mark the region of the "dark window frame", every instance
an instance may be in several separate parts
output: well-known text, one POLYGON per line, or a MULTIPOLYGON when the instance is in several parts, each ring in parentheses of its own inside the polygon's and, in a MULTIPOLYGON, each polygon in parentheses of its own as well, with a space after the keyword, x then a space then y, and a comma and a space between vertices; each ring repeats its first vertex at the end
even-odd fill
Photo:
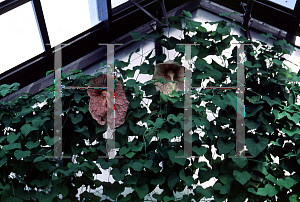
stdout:
MULTIPOLYGON (((106 55, 106 51, 105 47, 102 48, 97 44, 102 43, 123 43, 124 45, 116 48, 116 51, 124 48, 129 44, 134 42, 127 32, 129 32, 139 28, 141 32, 150 32, 149 28, 143 28, 143 25, 150 23, 152 19, 142 11, 136 7, 131 2, 127 2, 110 11, 108 8, 108 22, 106 21, 102 22, 78 35, 64 42, 71 45, 62 47, 62 65, 63 69, 69 65, 83 58, 90 58, 94 54, 98 55, 98 58, 95 58, 91 61, 105 59, 106 55), (128 26, 124 27, 123 26, 127 22, 128 26), (123 29, 119 30, 121 26, 123 29)), ((20 89, 37 84, 37 86, 28 90, 21 90, 21 91, 34 94, 46 87, 41 81, 41 80, 45 79, 46 72, 54 69, 54 51, 55 47, 52 47, 50 53, 46 54, 46 51, 39 55, 14 67, 0 75, 0 85, 5 84, 10 84, 16 82, 20 83, 20 89)), ((176 3, 172 0, 165 0, 166 10, 168 12, 181 6, 193 2, 196 10, 198 0, 176 0, 176 3)), ((26 3, 31 0, 9 0, 1 3, 0 2, 0 13, 4 11, 2 9, 6 9, 6 12, 26 3)), ((135 0, 154 16, 156 15, 157 5, 157 0, 135 0)), ((87 61, 82 61, 76 69, 83 69, 92 63, 87 61)), ((33 0, 37 2, 41 0, 33 0)), ((45 46, 49 48, 51 46, 45 46)))

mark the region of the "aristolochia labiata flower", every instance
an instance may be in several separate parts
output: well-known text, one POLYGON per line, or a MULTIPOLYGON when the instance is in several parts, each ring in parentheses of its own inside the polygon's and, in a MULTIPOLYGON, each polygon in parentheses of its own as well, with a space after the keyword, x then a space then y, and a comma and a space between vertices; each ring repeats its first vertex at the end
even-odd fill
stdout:
POLYGON ((153 79, 164 78, 166 82, 167 81, 176 81, 179 83, 173 83, 169 82, 164 84, 159 82, 156 82, 156 88, 164 94, 166 95, 171 94, 173 90, 178 91, 184 91, 184 74, 185 68, 178 63, 174 61, 166 61, 168 62, 161 63, 156 65, 154 73, 153 79))
MULTIPOLYGON (((106 121, 109 120, 113 120, 113 117, 107 117, 107 104, 111 104, 107 102, 107 97, 111 97, 110 96, 106 89, 88 89, 87 92, 90 97, 89 108, 89 110, 93 118, 101 125, 105 125, 106 121)), ((121 82, 117 79, 115 79, 115 128, 119 127, 121 125, 125 122, 126 113, 129 105, 129 101, 126 98, 121 82)), ((95 83, 91 86, 103 87, 107 87, 107 76, 112 77, 111 75, 102 74, 97 77, 98 78, 94 78, 89 82, 91 82, 95 83)), ((111 103, 112 105, 113 107, 113 103, 111 103)))

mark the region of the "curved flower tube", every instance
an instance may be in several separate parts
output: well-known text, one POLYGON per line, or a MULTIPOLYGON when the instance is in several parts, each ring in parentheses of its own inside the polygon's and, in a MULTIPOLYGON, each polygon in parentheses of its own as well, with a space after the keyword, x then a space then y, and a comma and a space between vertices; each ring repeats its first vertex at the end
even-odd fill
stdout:
MULTIPOLYGON (((88 89, 87 92, 91 99, 90 98, 89 106, 89 110, 93 118, 94 119, 101 125, 105 125, 105 124, 107 120, 107 103, 108 97, 110 96, 106 89, 88 89)), ((126 98, 121 82, 117 79, 115 79, 115 128, 119 127, 121 125, 125 122, 126 114, 129 105, 129 101, 126 98)), ((91 86, 103 87, 107 87, 107 76, 112 77, 111 75, 102 74, 97 77, 98 78, 94 78, 89 81, 95 83, 91 86)), ((112 118, 108 120, 113 120, 113 116, 112 118)), ((113 107, 113 102, 112 105, 113 107)))
POLYGON ((154 73, 153 79, 163 78, 167 81, 177 81, 178 83, 166 83, 164 84, 159 82, 155 82, 157 90, 161 91, 162 93, 166 95, 170 94, 173 90, 178 91, 184 91, 184 75, 185 67, 182 66, 178 63, 174 61, 171 60, 166 62, 162 63, 156 65, 154 73))

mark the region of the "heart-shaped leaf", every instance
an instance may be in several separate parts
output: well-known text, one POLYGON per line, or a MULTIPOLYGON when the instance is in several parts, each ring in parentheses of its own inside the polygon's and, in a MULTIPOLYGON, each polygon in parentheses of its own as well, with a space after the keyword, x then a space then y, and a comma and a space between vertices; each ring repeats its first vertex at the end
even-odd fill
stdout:
POLYGON ((14 155, 16 158, 18 160, 22 158, 24 158, 30 155, 31 152, 29 151, 16 150, 14 153, 14 155))
POLYGON ((181 131, 177 128, 173 128, 169 134, 166 130, 162 130, 158 132, 157 136, 161 139, 165 138, 170 139, 174 138, 174 136, 179 137, 181 136, 181 131))
POLYGON ((35 142, 35 143, 32 141, 28 141, 25 146, 29 149, 35 148, 35 147, 39 146, 40 142, 38 141, 35 142))
POLYGON ((220 154, 225 154, 231 152, 235 147, 235 143, 233 142, 226 142, 221 139, 219 139, 217 143, 217 144, 220 154))
POLYGON ((241 156, 237 158, 232 158, 232 162, 233 161, 241 168, 243 168, 246 164, 247 166, 248 160, 246 157, 241 156))
POLYGON ((238 170, 234 170, 233 173, 234 178, 243 185, 245 185, 247 181, 251 178, 251 176, 247 171, 239 172, 238 170))
POLYGON ((184 155, 184 151, 183 150, 179 150, 177 154, 174 150, 168 150, 168 154, 170 158, 171 161, 175 163, 177 163, 183 166, 186 164, 184 163, 188 160, 185 158, 179 158, 184 155), (175 158, 176 157, 178 158, 175 158))
POLYGON ((21 133, 18 133, 17 136, 14 132, 10 132, 8 136, 7 135, 7 140, 11 145, 13 143, 20 137, 21 133))
POLYGON ((245 142, 247 146, 247 148, 250 154, 255 157, 259 155, 267 146, 269 141, 268 140, 267 138, 261 138, 259 135, 258 138, 259 142, 257 143, 252 139, 251 138, 247 138, 245 141, 245 142))
POLYGON ((70 113, 69 116, 70 117, 73 124, 76 124, 82 121, 83 117, 83 115, 79 113, 76 113, 75 115, 72 113, 70 113))
POLYGON ((149 189, 147 184, 143 184, 142 186, 138 186, 134 187, 134 189, 137 193, 140 199, 143 199, 148 193, 149 189))

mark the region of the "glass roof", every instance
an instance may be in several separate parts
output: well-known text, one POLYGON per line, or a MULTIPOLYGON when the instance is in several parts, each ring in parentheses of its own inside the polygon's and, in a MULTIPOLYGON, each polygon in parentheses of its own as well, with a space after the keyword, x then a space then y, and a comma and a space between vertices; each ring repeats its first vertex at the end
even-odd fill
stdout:
POLYGON ((128 1, 129 0, 112 0, 111 3, 112 8, 116 7, 128 1))
POLYGON ((39 32, 31 3, 32 2, 28 2, 4 14, 0 15, 0 27, 6 29, 1 29, 0 36, 0 53, 1 57, 0 64, 0 73, 2 73, 17 65, 30 59, 44 52, 44 49, 41 41, 39 32))
POLYGON ((93 20, 93 24, 99 24, 99 19, 94 17, 97 15, 97 9, 93 9, 93 7, 89 7, 88 1, 76 0, 41 0, 41 3, 48 32, 50 40, 51 46, 52 47, 65 41, 79 34, 92 27, 91 17, 93 20), (91 10, 91 16, 90 13, 90 8, 91 10))
POLYGON ((268 0, 275 3, 276 3, 280 5, 288 8, 294 10, 295 5, 297 0, 268 0))

